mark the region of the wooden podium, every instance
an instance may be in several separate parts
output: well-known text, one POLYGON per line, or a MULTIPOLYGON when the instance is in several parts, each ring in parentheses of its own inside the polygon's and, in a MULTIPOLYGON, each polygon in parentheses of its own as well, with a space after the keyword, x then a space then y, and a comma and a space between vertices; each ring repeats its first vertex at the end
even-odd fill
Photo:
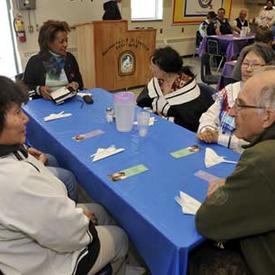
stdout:
POLYGON ((148 29, 128 30, 128 22, 125 20, 116 21, 107 20, 105 21, 95 21, 90 23, 80 24, 75 26, 76 32, 77 59, 79 64, 84 83, 84 87, 89 88, 103 88, 112 91, 120 89, 145 85, 151 77, 150 68, 150 57, 155 49, 156 33, 156 29, 148 29))

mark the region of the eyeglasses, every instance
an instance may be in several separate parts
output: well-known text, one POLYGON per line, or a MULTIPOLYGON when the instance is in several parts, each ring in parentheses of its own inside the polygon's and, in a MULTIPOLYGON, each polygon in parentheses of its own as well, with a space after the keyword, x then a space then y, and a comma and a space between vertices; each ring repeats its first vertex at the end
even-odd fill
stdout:
POLYGON ((237 98, 236 100, 235 98, 234 107, 236 111, 240 111, 240 110, 245 108, 260 109, 264 109, 267 107, 252 105, 248 105, 244 103, 243 104, 239 98, 237 98))
POLYGON ((254 70, 263 66, 264 66, 264 64, 252 63, 244 62, 240 65, 243 67, 247 69, 249 67, 253 70, 254 70))

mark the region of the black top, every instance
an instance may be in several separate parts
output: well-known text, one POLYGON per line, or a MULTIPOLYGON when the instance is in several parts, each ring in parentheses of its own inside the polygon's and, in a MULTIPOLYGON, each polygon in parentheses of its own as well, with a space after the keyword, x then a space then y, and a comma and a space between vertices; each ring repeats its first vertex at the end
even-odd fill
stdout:
MULTIPOLYGON (((46 70, 43 61, 47 61, 47 56, 42 56, 40 53, 31 57, 28 62, 24 73, 23 82, 28 86, 29 90, 35 91, 30 95, 34 98, 42 98, 36 91, 37 86, 44 86, 46 79, 46 70)), ((75 58, 71 53, 67 52, 65 60, 64 70, 69 83, 76 81, 79 85, 79 89, 83 89, 83 84, 82 77, 80 73, 78 64, 75 58)))
MULTIPOLYGON (((174 106, 172 103, 169 103, 170 107, 165 117, 174 117, 174 122, 179 125, 194 132, 196 132, 198 128, 199 124, 199 120, 202 114, 213 104, 213 99, 209 100, 207 96, 202 93, 196 98, 189 101, 185 98, 186 93, 191 93, 196 89, 197 85, 193 86, 194 80, 187 85, 183 87, 182 94, 178 93, 174 96, 169 97, 177 97, 177 102, 174 106)), ((150 97, 149 90, 149 84, 144 89, 138 96, 136 101, 138 106, 143 108, 144 107, 149 107, 153 109, 153 102, 155 98, 150 97)), ((161 109, 161 103, 159 99, 156 104, 160 107, 158 108, 161 109)), ((164 109, 164 110, 168 102, 165 102, 164 109)), ((170 99, 166 98, 168 101, 170 99)))
POLYGON ((219 19, 216 19, 219 21, 220 25, 220 30, 221 34, 232 34, 232 30, 230 25, 228 19, 224 19, 223 21, 219 19))
POLYGON ((206 31, 207 35, 216 35, 216 31, 217 25, 216 21, 212 22, 207 25, 206 31))
POLYGON ((104 3, 103 7, 105 12, 103 16, 103 20, 120 20, 122 19, 120 11, 118 5, 116 1, 110 1, 105 3, 104 3))
POLYGON ((248 21, 247 20, 241 21, 239 17, 235 19, 237 23, 237 27, 240 29, 242 29, 242 27, 248 27, 248 21))

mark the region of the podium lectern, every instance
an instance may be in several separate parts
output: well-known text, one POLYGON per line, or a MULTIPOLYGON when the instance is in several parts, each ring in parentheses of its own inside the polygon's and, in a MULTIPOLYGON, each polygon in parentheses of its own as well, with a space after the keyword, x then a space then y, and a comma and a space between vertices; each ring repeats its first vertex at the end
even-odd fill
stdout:
POLYGON ((125 20, 107 20, 105 21, 95 21, 90 23, 80 24, 75 26, 76 32, 77 59, 79 64, 85 87, 90 88, 97 87, 112 91, 132 87, 144 85, 148 82, 151 77, 150 68, 150 57, 155 49, 156 33, 156 29, 146 29, 128 30, 128 22, 125 20))

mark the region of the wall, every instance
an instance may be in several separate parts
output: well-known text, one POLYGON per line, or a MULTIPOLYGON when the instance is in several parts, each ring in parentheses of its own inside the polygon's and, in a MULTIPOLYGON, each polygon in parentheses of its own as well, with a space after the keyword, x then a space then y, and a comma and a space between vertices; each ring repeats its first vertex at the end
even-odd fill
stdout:
MULTIPOLYGON (((37 0, 37 7, 36 11, 31 11, 30 16, 32 24, 34 24, 36 20, 39 28, 47 19, 52 19, 65 20, 71 25, 84 22, 88 22, 94 20, 100 20, 103 13, 102 0, 37 0)), ((164 0, 164 15, 162 21, 140 22, 129 22, 129 28, 144 27, 152 27, 157 29, 157 46, 170 45, 180 52, 181 55, 192 55, 195 50, 195 34, 199 25, 188 25, 184 24, 176 25, 172 25, 173 11, 173 0, 164 0)), ((38 32, 34 27, 34 33, 27 33, 27 42, 18 44, 18 49, 21 57, 23 68, 30 56, 38 51, 37 36, 38 38, 38 32)), ((245 4, 245 0, 232 0, 231 18, 235 18, 241 8, 247 8, 251 11, 250 18, 251 18, 257 15, 261 6, 251 5, 250 6, 245 4)), ((123 0, 121 5, 122 17, 129 20, 131 11, 130 10, 130 0, 123 0)), ((75 53, 75 37, 73 29, 69 37, 69 50, 75 53)), ((25 19, 25 24, 28 25, 29 20, 27 11, 23 11, 23 15, 25 19)), ((17 10, 15 8, 12 13, 16 14, 17 10)))

